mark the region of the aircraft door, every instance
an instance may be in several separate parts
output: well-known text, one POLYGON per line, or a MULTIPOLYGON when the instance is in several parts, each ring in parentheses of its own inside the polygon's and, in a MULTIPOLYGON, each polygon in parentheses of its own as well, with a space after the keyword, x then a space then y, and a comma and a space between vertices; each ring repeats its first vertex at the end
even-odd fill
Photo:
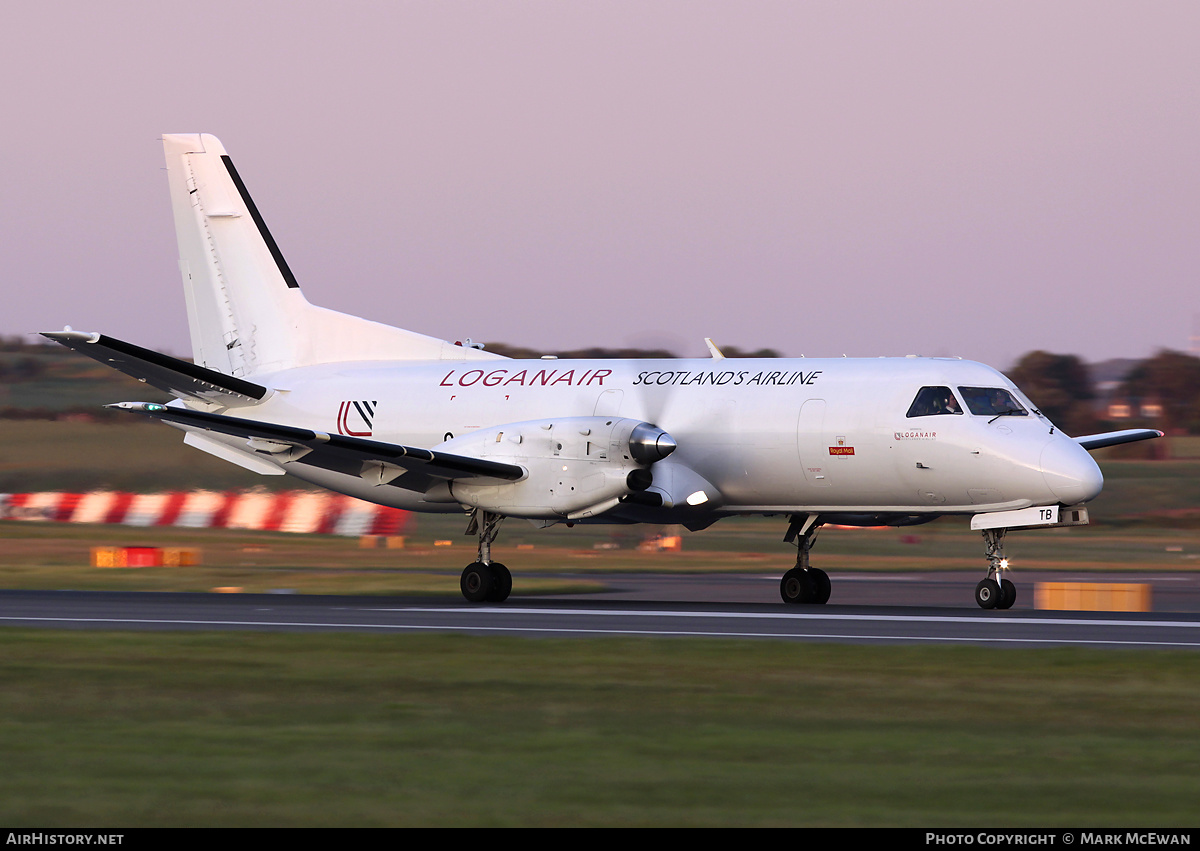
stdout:
POLYGON ((826 401, 822 399, 809 399, 803 403, 798 417, 797 432, 797 448, 806 481, 811 485, 819 487, 826 487, 830 485, 828 457, 828 443, 824 431, 824 423, 826 408, 826 401))

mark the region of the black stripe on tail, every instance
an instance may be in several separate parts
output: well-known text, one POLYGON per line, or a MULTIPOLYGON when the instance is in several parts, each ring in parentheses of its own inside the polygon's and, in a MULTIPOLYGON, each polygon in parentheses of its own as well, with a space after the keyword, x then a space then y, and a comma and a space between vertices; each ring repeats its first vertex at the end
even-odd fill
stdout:
POLYGON ((300 288, 294 276, 265 223, 228 155, 222 155, 221 158, 243 201, 248 209, 280 272, 289 288, 300 288))

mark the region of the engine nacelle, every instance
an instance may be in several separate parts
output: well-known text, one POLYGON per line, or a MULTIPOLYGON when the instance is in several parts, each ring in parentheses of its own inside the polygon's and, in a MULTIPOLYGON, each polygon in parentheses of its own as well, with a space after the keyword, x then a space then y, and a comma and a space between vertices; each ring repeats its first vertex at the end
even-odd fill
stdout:
POLYGON ((513 423, 481 429, 445 442, 434 448, 457 454, 516 464, 526 469, 526 477, 515 482, 484 484, 466 480, 450 482, 451 495, 462 504, 509 516, 540 519, 581 519, 599 514, 617 505, 621 497, 644 490, 652 484, 651 464, 668 456, 677 444, 664 430, 643 421, 612 417, 568 417, 559 419, 513 423))

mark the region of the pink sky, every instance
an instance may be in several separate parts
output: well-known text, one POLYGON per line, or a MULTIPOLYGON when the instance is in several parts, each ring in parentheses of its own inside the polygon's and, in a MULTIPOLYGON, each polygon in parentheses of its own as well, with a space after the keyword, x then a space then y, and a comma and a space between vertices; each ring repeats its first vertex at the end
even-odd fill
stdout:
POLYGON ((185 355, 189 349, 159 134, 208 131, 222 138, 311 302, 431 334, 541 347, 653 345, 700 357, 705 336, 744 348, 771 347, 791 356, 960 355, 1004 368, 1031 348, 1076 353, 1093 360, 1187 347, 1200 311, 1200 5, 1194 2, 552 2, 24 3, 6 9, 0 52, 2 121, 3 334, 50 330, 69 324, 185 355))

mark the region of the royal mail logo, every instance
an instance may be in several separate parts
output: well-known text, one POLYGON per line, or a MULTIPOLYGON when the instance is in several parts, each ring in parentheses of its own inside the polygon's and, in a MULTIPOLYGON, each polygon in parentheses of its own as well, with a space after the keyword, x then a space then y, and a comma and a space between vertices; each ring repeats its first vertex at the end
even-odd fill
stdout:
POLYGON ((912 430, 910 431, 900 431, 894 432, 894 439, 898 441, 905 440, 936 440, 936 432, 932 431, 920 431, 912 430))
POLYGON ((344 401, 340 403, 337 419, 337 430, 339 434, 358 437, 368 437, 373 435, 373 421, 378 403, 377 401, 344 401))
POLYGON ((846 446, 831 446, 829 449, 829 455, 854 455, 855 453, 854 447, 846 446))

